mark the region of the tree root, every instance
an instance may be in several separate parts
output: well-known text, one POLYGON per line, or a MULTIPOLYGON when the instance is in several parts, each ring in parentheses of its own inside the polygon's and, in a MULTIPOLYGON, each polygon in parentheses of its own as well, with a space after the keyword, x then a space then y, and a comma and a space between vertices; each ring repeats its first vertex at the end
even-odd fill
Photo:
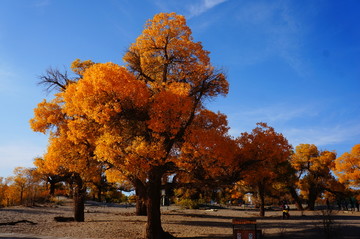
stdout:
POLYGON ((162 236, 161 238, 168 239, 175 239, 175 237, 168 232, 163 231, 162 236))

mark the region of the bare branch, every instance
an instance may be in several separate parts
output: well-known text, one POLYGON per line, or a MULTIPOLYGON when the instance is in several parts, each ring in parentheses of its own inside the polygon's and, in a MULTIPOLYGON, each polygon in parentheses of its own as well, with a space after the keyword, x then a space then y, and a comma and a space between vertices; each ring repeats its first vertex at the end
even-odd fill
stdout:
POLYGON ((58 69, 54 69, 50 67, 50 68, 47 69, 45 74, 40 76, 39 75, 40 82, 39 80, 38 85, 44 85, 46 89, 45 90, 49 93, 54 90, 60 91, 64 91, 68 85, 74 81, 69 78, 67 72, 61 73, 58 69))

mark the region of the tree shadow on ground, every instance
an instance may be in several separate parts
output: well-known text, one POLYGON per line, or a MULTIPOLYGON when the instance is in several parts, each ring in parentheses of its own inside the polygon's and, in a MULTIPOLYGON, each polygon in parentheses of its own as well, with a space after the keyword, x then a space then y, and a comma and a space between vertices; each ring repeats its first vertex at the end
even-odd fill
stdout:
POLYGON ((210 227, 215 227, 228 228, 232 228, 232 226, 231 222, 225 222, 207 221, 202 221, 198 220, 200 221, 180 221, 166 222, 166 224, 178 224, 188 226, 193 226, 210 227))
MULTIPOLYGON (((24 214, 52 214, 55 212, 48 211, 44 211, 46 210, 40 209, 36 210, 32 208, 3 208, 1 209, 0 210, 0 215, 2 211, 3 212, 10 212, 24 214)), ((63 212, 64 211, 71 211, 71 209, 64 208, 63 212)), ((51 210, 52 208, 48 207, 50 208, 45 208, 51 210)))
POLYGON ((208 235, 208 236, 192 237, 176 237, 176 239, 231 239, 234 237, 227 235, 208 235))
POLYGON ((287 229, 281 230, 280 229, 278 233, 270 234, 272 235, 267 235, 265 229, 265 233, 263 237, 265 239, 281 239, 285 238, 298 239, 359 239, 360 237, 360 228, 351 226, 335 227, 334 230, 329 233, 326 233, 323 228, 322 228, 318 226, 314 226, 313 228, 303 230, 295 231, 287 231, 287 229))
MULTIPOLYGON (((360 228, 356 227, 349 226, 345 226, 340 228, 338 228, 329 234, 324 233, 323 229, 318 227, 313 226, 315 227, 310 229, 305 230, 295 231, 287 231, 286 229, 270 235, 266 234, 266 229, 261 239, 283 239, 287 238, 296 239, 360 239, 360 228)), ((234 235, 205 235, 207 236, 189 237, 175 237, 178 239, 232 239, 234 235)))
POLYGON ((86 200, 85 206, 91 207, 93 206, 98 207, 102 207, 107 208, 105 207, 125 208, 134 208, 135 206, 134 204, 126 203, 121 203, 123 204, 116 203, 100 202, 88 200, 87 202, 86 200))
MULTIPOLYGON (((351 215, 335 214, 331 215, 332 223, 327 225, 323 224, 324 215, 320 213, 317 215, 295 215, 288 219, 282 219, 282 216, 260 217, 241 217, 244 219, 257 219, 257 228, 263 231, 263 235, 262 238, 277 239, 287 238, 298 239, 360 239, 360 219, 359 215, 351 215)), ((188 221, 184 220, 170 223, 182 224, 187 226, 198 225, 205 227, 209 227, 232 228, 231 217, 202 214, 188 214, 182 216, 187 217, 197 218, 200 220, 192 221, 188 221), (229 220, 228 222, 202 221, 201 218, 208 219, 216 219, 214 218, 229 220)), ((207 235, 195 237, 177 237, 180 239, 211 239, 234 238, 231 234, 223 234, 219 235, 207 235)))
POLYGON ((21 237, 23 236, 15 237, 17 236, 11 237, 1 237, 0 235, 0 239, 21 239, 19 238, 24 239, 41 239, 37 237, 21 237))
POLYGON ((176 212, 172 211, 171 213, 162 213, 162 215, 174 215, 186 217, 197 218, 215 219, 222 219, 231 221, 234 217, 228 216, 221 216, 214 214, 215 215, 207 214, 203 214, 180 212, 176 212))

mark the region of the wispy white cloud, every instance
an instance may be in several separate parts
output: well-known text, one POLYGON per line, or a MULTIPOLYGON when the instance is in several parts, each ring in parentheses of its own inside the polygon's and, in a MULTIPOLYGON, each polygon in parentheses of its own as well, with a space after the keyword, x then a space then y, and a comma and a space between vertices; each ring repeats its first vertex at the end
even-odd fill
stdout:
MULTIPOLYGON (((274 127, 276 131, 282 133, 294 147, 302 143, 314 144, 321 148, 324 148, 328 150, 334 150, 333 145, 346 144, 349 142, 357 141, 360 137, 360 120, 352 119, 340 122, 329 119, 329 115, 324 116, 325 112, 321 111, 322 106, 310 105, 300 105, 296 106, 284 104, 279 104, 256 109, 242 109, 237 108, 237 113, 229 113, 228 117, 230 128, 230 134, 237 138, 243 132, 249 132, 256 127, 256 122, 264 122, 269 124, 267 125, 274 127)), ((351 145, 347 147, 350 151, 351 145)))
POLYGON ((274 105, 247 111, 241 113, 243 117, 254 119, 260 121, 272 123, 277 122, 284 122, 289 121, 296 118, 305 117, 311 117, 317 115, 316 111, 311 108, 313 107, 308 106, 304 106, 296 107, 288 105, 282 104, 274 105))
POLYGON ((200 15, 229 0, 193 0, 173 1, 155 0, 154 2, 158 8, 162 11, 168 12, 172 12, 174 11, 176 12, 184 15, 189 19, 200 15))
POLYGON ((234 111, 238 113, 228 113, 229 121, 239 121, 246 125, 250 123, 256 125, 252 122, 265 122, 270 124, 277 123, 285 123, 292 120, 296 119, 303 118, 315 117, 318 113, 315 105, 300 105, 296 106, 283 103, 271 105, 254 109, 241 108, 234 111))
POLYGON ((34 6, 39 8, 44 7, 45 7, 51 4, 51 0, 37 0, 34 5, 34 6))
POLYGON ((213 8, 222 3, 228 1, 226 0, 203 0, 200 2, 196 3, 189 6, 189 18, 191 18, 202 14, 213 8))
POLYGON ((349 122, 344 124, 338 125, 332 125, 312 127, 294 127, 284 128, 283 132, 291 143, 295 146, 304 143, 314 144, 318 146, 326 146, 336 144, 340 144, 360 137, 360 123, 349 122))
MULTIPOLYGON (((256 123, 260 122, 264 122, 273 127, 278 126, 291 125, 291 122, 296 120, 309 118, 316 117, 318 113, 317 108, 313 105, 299 105, 295 107, 289 104, 281 103, 282 104, 270 105, 254 109, 250 109, 245 107, 238 107, 235 109, 230 109, 228 113, 227 113, 229 124, 231 128, 229 133, 235 137, 239 136, 243 132, 249 132, 256 127, 256 123)), ((276 128, 274 129, 278 131, 283 129, 276 128)))

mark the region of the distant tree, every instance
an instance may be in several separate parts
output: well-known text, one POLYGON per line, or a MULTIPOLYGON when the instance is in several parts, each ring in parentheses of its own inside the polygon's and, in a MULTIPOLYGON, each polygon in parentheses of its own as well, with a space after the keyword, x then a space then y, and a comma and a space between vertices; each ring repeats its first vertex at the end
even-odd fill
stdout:
POLYGON ((330 170, 334 168, 334 161, 337 155, 333 152, 327 151, 319 151, 315 145, 311 144, 301 144, 296 147, 295 153, 292 155, 291 160, 292 165, 298 172, 298 176, 300 179, 300 188, 304 194, 308 201, 308 210, 314 210, 315 206, 316 199, 327 189, 329 183, 333 178, 330 170))
POLYGON ((55 195, 56 185, 60 183, 61 182, 65 182, 70 176, 69 172, 65 170, 66 169, 62 167, 55 171, 59 172, 56 174, 54 174, 54 170, 49 169, 47 163, 43 158, 39 157, 36 157, 33 162, 36 167, 36 170, 39 175, 42 179, 44 181, 49 185, 49 193, 50 197, 54 197, 55 195))
POLYGON ((9 180, 2 177, 0 177, 0 207, 9 206, 9 199, 8 201, 9 195, 9 180))
POLYGON ((302 201, 300 196, 298 193, 300 179, 297 174, 297 170, 293 167, 292 166, 290 160, 290 156, 289 159, 280 165, 279 166, 276 171, 277 176, 275 186, 276 186, 275 190, 281 193, 280 198, 283 197, 287 198, 285 197, 290 194, 290 198, 294 201, 296 206, 299 210, 303 210, 302 201))
POLYGON ((14 175, 13 179, 14 185, 18 190, 19 196, 19 200, 20 204, 23 204, 24 202, 24 195, 28 186, 29 186, 30 180, 29 181, 30 173, 30 169, 22 167, 16 167, 14 170, 14 175))
POLYGON ((113 187, 112 186, 111 184, 107 179, 105 173, 106 168, 105 165, 99 165, 98 171, 96 173, 91 179, 91 181, 89 182, 91 190, 95 200, 101 202, 103 198, 103 194, 109 189, 113 187))
POLYGON ((250 133, 242 133, 240 137, 237 140, 240 150, 240 157, 244 159, 248 162, 252 162, 251 166, 247 169, 244 179, 245 184, 252 188, 253 192, 255 192, 258 198, 260 206, 260 216, 265 216, 265 197, 270 192, 272 185, 276 180, 278 171, 277 170, 283 163, 287 161, 291 151, 291 146, 282 134, 275 132, 274 128, 270 127, 265 123, 257 123, 257 127, 250 133))
POLYGON ((8 185, 7 192, 7 196, 12 203, 13 204, 22 204, 31 205, 35 203, 35 201, 39 199, 43 188, 40 182, 41 181, 39 177, 34 168, 16 167, 14 170, 14 176, 7 178, 8 185))
POLYGON ((357 144, 352 148, 350 152, 346 152, 339 157, 335 160, 335 172, 336 174, 339 178, 340 182, 345 183, 353 187, 360 187, 360 144, 357 144))

